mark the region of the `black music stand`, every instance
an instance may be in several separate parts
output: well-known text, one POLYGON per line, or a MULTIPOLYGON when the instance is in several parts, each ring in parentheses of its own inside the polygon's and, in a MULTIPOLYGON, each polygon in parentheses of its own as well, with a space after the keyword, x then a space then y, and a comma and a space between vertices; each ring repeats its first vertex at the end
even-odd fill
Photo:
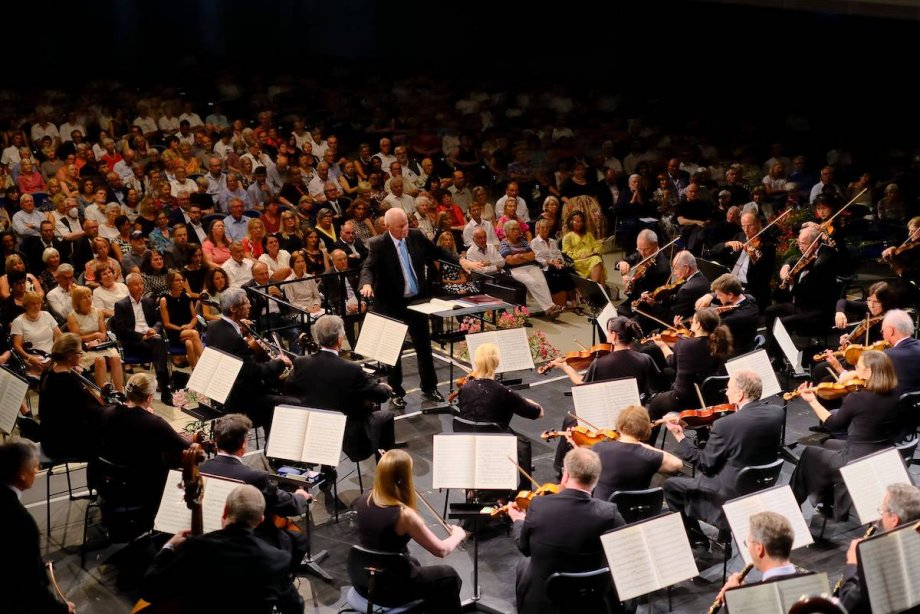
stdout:
POLYGON ((695 260, 700 271, 706 279, 711 281, 724 274, 732 272, 728 267, 720 263, 699 258, 695 260))
POLYGON ((597 317, 610 302, 610 298, 605 287, 600 283, 582 277, 576 274, 571 274, 570 277, 574 284, 577 293, 581 296, 583 301, 590 307, 591 313, 588 318, 592 331, 592 346, 595 345, 597 332, 597 317))
POLYGON ((480 593, 479 579, 478 540, 479 523, 483 516, 483 503, 474 503, 458 502, 451 503, 448 518, 455 519, 468 519, 472 520, 473 547, 473 597, 461 604, 462 612, 485 612, 493 614, 504 614, 507 609, 498 605, 491 605, 484 601, 480 593))
MULTIPOLYGON (((299 566, 303 570, 330 584, 334 582, 333 578, 318 565, 329 555, 326 549, 312 555, 312 544, 310 515, 310 506, 314 500, 307 500, 307 508, 304 514, 304 524, 303 528, 307 539, 307 550, 299 566)), ((293 475, 280 475, 276 474, 275 478, 282 482, 288 483, 307 490, 320 484, 323 480, 311 479, 307 476, 293 475)))

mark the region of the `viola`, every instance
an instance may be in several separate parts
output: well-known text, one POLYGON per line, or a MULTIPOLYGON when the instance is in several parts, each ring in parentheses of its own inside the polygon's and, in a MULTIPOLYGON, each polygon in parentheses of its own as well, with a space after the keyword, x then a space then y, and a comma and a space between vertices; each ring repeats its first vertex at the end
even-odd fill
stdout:
POLYGON ((798 275, 817 258, 817 250, 812 250, 810 247, 809 249, 790 270, 788 274, 788 277, 780 282, 779 288, 784 290, 789 288, 795 284, 795 280, 798 275))
POLYGON ((738 411, 738 405, 731 403, 724 403, 696 409, 684 410, 680 412, 674 412, 663 418, 653 422, 653 426, 657 426, 663 423, 676 420, 686 427, 692 429, 710 425, 718 419, 738 411))
POLYGON ((824 382, 815 386, 791 392, 784 393, 783 398, 788 401, 799 396, 804 392, 812 392, 821 399, 830 400, 838 399, 852 392, 862 390, 866 385, 865 381, 859 378, 855 378, 844 383, 834 382, 824 382))
POLYGON ((458 398, 459 393, 460 389, 468 380, 468 376, 463 376, 455 380, 456 389, 449 394, 447 398, 447 402, 451 403, 458 398))
POLYGON ((533 490, 535 491, 525 490, 519 491, 515 497, 514 501, 493 508, 490 513, 491 518, 507 514, 512 505, 516 504, 519 509, 523 511, 528 510, 533 497, 554 494, 558 494, 560 485, 551 483, 546 483, 533 490))
MULTIPOLYGON (((581 425, 576 425, 570 428, 570 436, 577 447, 591 447, 598 443, 605 441, 614 441, 619 439, 620 435, 615 429, 602 429, 598 430, 589 428, 581 425)), ((547 430, 541 434, 541 439, 548 441, 566 435, 566 431, 547 430)))
POLYGON ((643 276, 655 263, 655 259, 647 259, 633 268, 633 274, 626 280, 624 288, 624 294, 628 295, 632 293, 636 282, 642 278, 643 276))
MULTIPOLYGON (((597 358, 608 354, 612 352, 613 348, 612 344, 605 343, 601 343, 579 351, 568 352, 563 358, 565 363, 578 371, 585 369, 597 358)), ((540 366, 537 370, 539 374, 543 375, 551 370, 556 366, 554 361, 540 366)))
POLYGON ((762 244, 760 238, 754 238, 743 245, 743 249, 748 255, 751 264, 756 264, 762 256, 762 252, 759 250, 762 244))
POLYGON ((640 344, 645 344, 659 340, 660 340, 667 344, 674 344, 677 340, 691 338, 695 335, 690 330, 684 327, 675 328, 674 327, 657 334, 646 337, 640 340, 640 344))
MULTIPOLYGON (((892 347, 889 343, 883 340, 879 341, 870 345, 850 344, 840 350, 834 352, 830 355, 837 357, 844 357, 847 362, 851 365, 855 365, 864 351, 872 350, 879 351, 892 347)), ((813 356, 815 363, 826 359, 826 353, 820 353, 813 356)))
POLYGON ((660 286, 645 296, 631 302, 633 308, 637 308, 644 302, 650 304, 657 302, 663 298, 663 295, 676 289, 683 285, 687 280, 687 278, 681 278, 671 283, 660 286))

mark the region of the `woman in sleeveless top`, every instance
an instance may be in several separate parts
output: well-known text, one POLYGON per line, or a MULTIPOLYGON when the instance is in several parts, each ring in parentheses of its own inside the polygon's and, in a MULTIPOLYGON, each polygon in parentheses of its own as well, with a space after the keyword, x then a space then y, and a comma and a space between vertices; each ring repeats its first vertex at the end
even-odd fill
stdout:
MULTIPOLYGON (((416 509, 416 493, 413 480, 412 459, 405 451, 394 449, 384 454, 378 462, 373 489, 361 495, 355 504, 360 542, 362 546, 375 550, 400 553, 408 556, 407 544, 413 540, 435 556, 445 558, 467 537, 465 531, 458 526, 452 526, 451 535, 445 539, 439 539, 427 526, 416 509)), ((453 567, 447 565, 422 567, 416 559, 409 557, 413 567, 411 574, 411 592, 405 595, 407 602, 421 597, 425 602, 425 611, 431 613, 459 613, 461 580, 453 567)))

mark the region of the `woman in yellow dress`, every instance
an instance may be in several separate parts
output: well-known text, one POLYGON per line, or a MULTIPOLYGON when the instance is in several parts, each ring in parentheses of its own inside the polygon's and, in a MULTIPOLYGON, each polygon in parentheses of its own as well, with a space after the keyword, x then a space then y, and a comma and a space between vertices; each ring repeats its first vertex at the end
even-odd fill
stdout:
POLYGON ((602 244, 586 228, 586 222, 584 214, 578 210, 569 216, 566 222, 567 231, 562 240, 562 250, 564 254, 572 259, 577 273, 581 276, 600 283, 605 283, 606 275, 601 256, 602 244))

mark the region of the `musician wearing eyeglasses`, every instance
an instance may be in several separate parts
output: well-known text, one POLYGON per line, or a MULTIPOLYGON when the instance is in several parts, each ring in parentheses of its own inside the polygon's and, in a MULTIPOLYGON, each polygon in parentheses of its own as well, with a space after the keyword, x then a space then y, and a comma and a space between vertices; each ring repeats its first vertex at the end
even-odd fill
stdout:
POLYGON ((644 293, 649 292, 666 283, 670 274, 669 260, 667 250, 659 251, 659 239, 655 232, 646 228, 639 232, 636 242, 636 252, 617 263, 616 267, 622 276, 628 290, 626 300, 617 308, 622 314, 631 315, 631 303, 644 293), (637 274, 640 274, 639 279, 634 279, 637 274), (637 272, 637 266, 642 274, 637 272))
POLYGON ((715 244, 710 251, 713 257, 730 268, 732 273, 742 284, 745 292, 755 298, 760 311, 764 311, 771 301, 771 290, 770 283, 773 277, 776 257, 776 246, 769 234, 770 228, 761 235, 762 225, 756 213, 742 213, 741 220, 742 231, 731 240, 715 244))
POLYGON ((760 310, 756 300, 753 295, 744 293, 741 281, 735 275, 728 273, 720 276, 714 280, 710 286, 712 293, 703 295, 695 304, 697 310, 706 307, 713 307, 720 316, 721 320, 730 330, 733 338, 735 355, 743 354, 753 349, 759 318, 760 310))

